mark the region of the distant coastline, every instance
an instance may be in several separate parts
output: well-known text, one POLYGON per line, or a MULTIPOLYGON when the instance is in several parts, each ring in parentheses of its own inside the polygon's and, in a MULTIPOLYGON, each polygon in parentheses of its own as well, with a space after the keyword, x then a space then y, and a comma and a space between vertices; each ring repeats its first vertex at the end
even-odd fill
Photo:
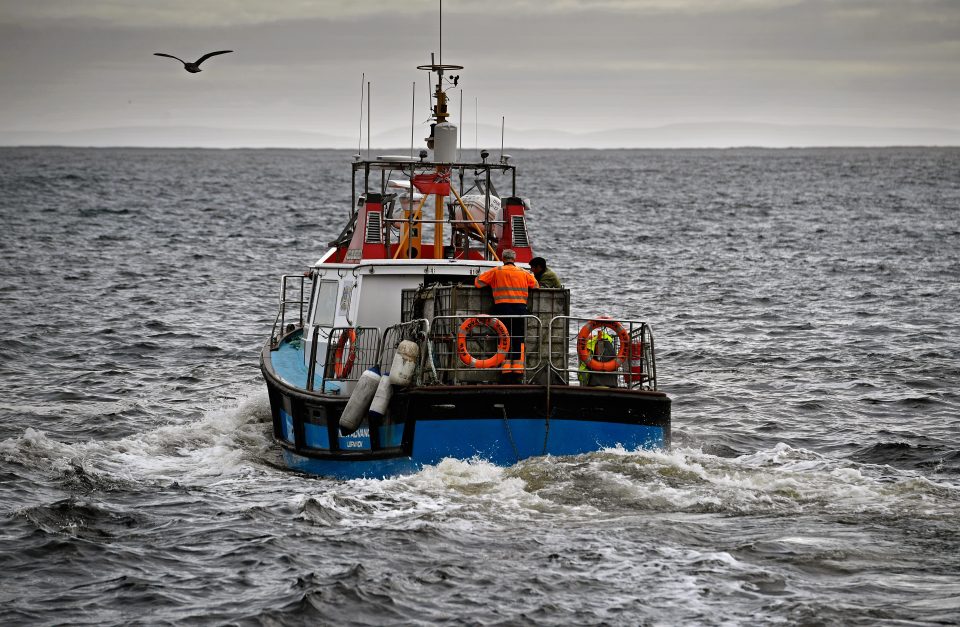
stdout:
MULTIPOLYGON (((578 133, 550 130, 532 130, 506 129, 506 145, 513 149, 616 149, 727 148, 906 147, 960 147, 960 129, 917 127, 871 127, 816 125, 787 125, 732 122, 675 124, 645 128, 627 128, 578 133)), ((0 146, 125 147, 161 148, 270 148, 357 149, 357 138, 313 131, 195 127, 160 127, 142 126, 90 129, 71 131, 0 131, 0 146)), ((500 146, 500 128, 491 126, 464 124, 464 150, 474 149, 474 137, 479 137, 478 147, 492 149, 500 146)), ((370 140, 374 150, 409 145, 410 131, 408 126, 374 134, 370 140)))

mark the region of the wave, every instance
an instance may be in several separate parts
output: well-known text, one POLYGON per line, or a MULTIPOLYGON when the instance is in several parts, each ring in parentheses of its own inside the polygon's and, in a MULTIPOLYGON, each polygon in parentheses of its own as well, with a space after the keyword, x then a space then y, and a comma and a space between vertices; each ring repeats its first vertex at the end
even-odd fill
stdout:
POLYGON ((100 503, 88 502, 71 497, 50 504, 28 507, 18 511, 17 515, 27 520, 37 528, 49 534, 63 534, 98 541, 104 541, 116 536, 122 536, 131 528, 144 526, 145 517, 132 511, 116 511, 100 503))
POLYGON ((93 482, 103 487, 119 483, 135 485, 145 482, 160 485, 175 483, 201 485, 233 475, 243 476, 255 469, 260 458, 274 456, 267 426, 270 414, 266 392, 256 392, 241 399, 204 413, 199 420, 161 426, 154 429, 115 440, 92 440, 76 443, 65 443, 49 437, 45 431, 28 426, 21 436, 0 441, 0 457, 6 462, 53 475, 51 479, 63 483, 77 482, 80 473, 83 482, 93 482))
POLYGON ((453 518, 467 527, 479 521, 500 521, 504 524, 558 517, 571 520, 630 514, 718 514, 728 516, 867 518, 890 521, 902 519, 940 521, 951 520, 960 510, 960 487, 936 482, 914 471, 826 456, 809 450, 779 444, 772 448, 734 457, 713 454, 692 448, 678 448, 668 451, 629 451, 616 448, 578 456, 534 458, 504 469, 480 460, 446 460, 410 476, 379 480, 365 479, 342 482, 322 482, 322 492, 301 494, 296 506, 300 517, 321 526, 419 528, 453 518))
POLYGON ((679 446, 668 451, 635 451, 613 448, 583 455, 532 458, 505 469, 480 459, 464 460, 448 459, 406 477, 336 481, 307 477, 284 469, 271 436, 269 403, 265 392, 251 390, 241 399, 205 412, 199 419, 159 427, 119 439, 63 443, 39 429, 27 428, 20 436, 0 441, 0 458, 32 475, 39 474, 75 495, 94 491, 141 490, 143 485, 195 487, 228 494, 240 490, 265 493, 281 488, 291 496, 287 505, 294 516, 320 526, 428 528, 444 520, 469 527, 483 521, 528 521, 560 517, 573 520, 638 513, 720 514, 727 516, 774 516, 867 517, 886 520, 910 519, 940 521, 953 517, 960 509, 960 488, 913 471, 885 465, 892 455, 921 455, 927 463, 936 451, 916 450, 901 442, 864 449, 846 459, 784 444, 746 454, 730 449, 679 446))

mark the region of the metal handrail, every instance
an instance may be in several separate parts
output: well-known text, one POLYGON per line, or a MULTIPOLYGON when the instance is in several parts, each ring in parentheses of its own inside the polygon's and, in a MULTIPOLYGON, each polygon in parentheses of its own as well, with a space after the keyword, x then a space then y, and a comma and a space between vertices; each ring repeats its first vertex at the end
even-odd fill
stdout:
POLYGON ((490 315, 498 320, 525 319, 523 366, 520 370, 509 369, 506 365, 508 360, 494 368, 474 369, 461 362, 456 349, 456 341, 460 325, 468 319, 478 317, 478 314, 463 314, 435 316, 431 325, 428 344, 432 355, 432 359, 439 381, 449 377, 449 384, 470 383, 496 383, 500 373, 508 372, 521 373, 520 382, 528 383, 539 374, 543 367, 543 358, 541 324, 540 319, 534 315, 490 315))
MULTIPOLYGON (((396 171, 404 175, 408 172, 411 182, 408 195, 412 206, 414 191, 413 179, 417 172, 426 173, 443 170, 448 171, 451 179, 455 173, 459 174, 460 186, 463 190, 463 183, 466 172, 472 170, 476 178, 482 170, 484 177, 484 208, 483 253, 485 259, 497 258, 496 252, 490 250, 490 202, 492 189, 491 172, 498 171, 511 174, 512 191, 511 196, 517 196, 516 175, 516 166, 503 162, 487 162, 485 156, 481 155, 483 160, 479 163, 473 163, 417 161, 390 159, 369 159, 356 161, 352 164, 351 175, 351 217, 358 213, 357 175, 362 171, 363 175, 362 188, 362 197, 367 198, 371 192, 371 170, 379 170, 381 174, 378 194, 386 195, 387 171, 396 171)), ((412 257, 412 237, 407 242, 407 259, 412 257)), ((406 219, 409 228, 413 229, 414 211, 406 219)), ((392 220, 387 223, 392 225, 392 220)))
MULTIPOLYGON (((429 224, 438 223, 453 224, 478 225, 482 223, 481 221, 473 220, 428 219, 421 218, 416 221, 419 222, 429 224)), ((388 218, 384 217, 383 222, 400 223, 407 223, 409 219, 407 218, 388 218)), ((507 221, 503 220, 489 220, 489 224, 496 225, 496 224, 505 225, 507 221)))
POLYGON ((323 368, 320 383, 320 390, 326 392, 329 382, 346 382, 357 381, 364 370, 377 365, 377 357, 380 344, 380 329, 376 327, 327 327, 315 326, 313 330, 307 376, 307 391, 314 391, 317 365, 317 349, 321 331, 329 331, 323 362, 318 364, 323 368), (339 340, 351 331, 353 335, 345 338, 341 347, 339 340), (337 376, 338 364, 342 373, 337 376), (339 350, 341 355, 336 355, 339 350))
MULTIPOLYGON (((548 337, 549 368, 567 384, 585 386, 621 387, 633 389, 657 390, 655 352, 652 331, 647 323, 641 320, 617 319, 598 317, 556 316, 550 322, 548 337), (629 342, 624 353, 624 359, 611 371, 590 368, 579 359, 577 339, 584 326, 591 321, 602 323, 614 323, 620 325, 627 337, 629 342), (569 348, 570 342, 574 343, 573 357, 576 367, 571 367, 569 357, 564 357, 562 364, 553 363, 554 345, 557 340, 569 348), (557 337, 562 333, 562 339, 557 337)), ((621 352, 620 343, 624 340, 615 334, 610 335, 616 342, 615 356, 621 352)), ((601 356, 598 360, 611 356, 601 356)))
POLYGON ((392 365, 397 346, 404 340, 414 341, 420 349, 420 354, 414 377, 414 386, 423 383, 423 373, 425 369, 430 373, 429 381, 434 382, 438 379, 429 345, 427 341, 431 328, 430 321, 422 318, 390 326, 382 334, 378 351, 378 364, 382 374, 387 374, 392 365))
POLYGON ((271 331, 271 347, 277 348, 280 338, 287 332, 286 325, 287 304, 295 304, 299 306, 298 321, 295 328, 302 328, 305 320, 304 313, 304 305, 309 302, 309 298, 304 298, 305 284, 307 279, 312 280, 312 277, 304 274, 283 274, 281 278, 279 302, 279 309, 271 331), (287 299, 288 279, 295 279, 299 280, 299 300, 287 299))

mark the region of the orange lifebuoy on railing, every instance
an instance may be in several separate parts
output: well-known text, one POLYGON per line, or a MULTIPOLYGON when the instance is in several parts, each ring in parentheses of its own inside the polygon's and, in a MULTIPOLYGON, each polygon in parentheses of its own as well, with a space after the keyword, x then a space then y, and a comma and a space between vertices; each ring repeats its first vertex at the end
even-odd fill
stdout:
POLYGON ((509 334, 504 324, 498 318, 483 315, 466 319, 460 326, 457 335, 457 352, 460 359, 465 365, 480 369, 497 368, 505 361, 510 342, 509 334), (495 331, 498 336, 497 352, 489 358, 478 360, 469 353, 466 344, 468 331, 478 326, 485 326, 495 331))
POLYGON ((349 376, 352 370, 356 357, 356 344, 357 338, 355 330, 351 328, 341 331, 336 347, 334 358, 334 373, 336 378, 343 379, 349 376), (348 342, 349 342, 349 350, 347 353, 346 361, 342 358, 348 342))
POLYGON ((622 325, 616 321, 608 319, 594 319, 587 322, 580 330, 577 337, 577 347, 578 357, 588 370, 607 372, 616 370, 625 360, 630 342, 629 335, 622 325), (595 358, 587 347, 588 339, 594 330, 601 327, 609 329, 615 333, 619 340, 619 349, 615 359, 601 362, 595 358))

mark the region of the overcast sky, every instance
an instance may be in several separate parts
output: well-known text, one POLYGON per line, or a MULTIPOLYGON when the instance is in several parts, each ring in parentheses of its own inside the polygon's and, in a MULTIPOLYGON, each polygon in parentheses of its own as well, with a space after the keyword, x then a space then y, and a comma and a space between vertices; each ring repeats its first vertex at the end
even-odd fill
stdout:
MULTIPOLYGON (((695 122, 733 121, 758 123, 960 128, 960 0, 444 0, 442 41, 444 62, 460 64, 465 116, 472 125, 476 97, 480 121, 499 127, 501 114, 514 129, 559 129, 574 132, 695 122)), ((0 0, 0 131, 65 131, 107 127, 193 126, 315 132, 354 138, 358 134, 361 72, 372 82, 373 133, 410 127, 412 81, 417 81, 417 123, 428 116, 426 76, 417 70, 440 45, 437 0, 310 0, 266 2, 261 0, 0 0), (175 61, 151 55, 164 51, 191 60, 219 48, 236 52, 206 61, 201 74, 189 75, 175 61)), ((452 110, 459 111, 460 90, 452 90, 452 110)))

